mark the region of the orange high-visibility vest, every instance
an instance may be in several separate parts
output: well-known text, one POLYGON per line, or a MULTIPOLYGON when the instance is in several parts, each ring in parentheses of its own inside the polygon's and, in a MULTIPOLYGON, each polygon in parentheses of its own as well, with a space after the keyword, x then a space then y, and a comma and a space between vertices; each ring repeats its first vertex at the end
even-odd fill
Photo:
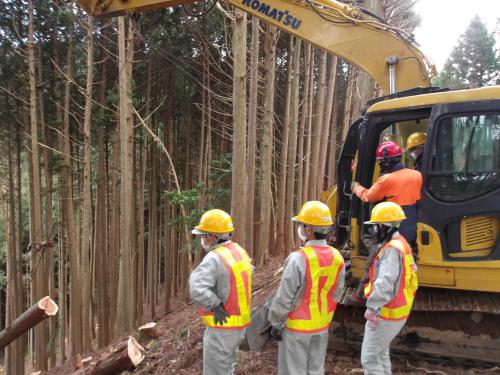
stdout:
POLYGON ((250 259, 246 251, 236 243, 228 242, 214 250, 214 251, 222 260, 229 274, 230 292, 227 300, 224 304, 225 311, 230 315, 227 321, 224 325, 215 325, 214 320, 214 313, 210 311, 202 309, 198 309, 206 326, 211 328, 235 330, 244 328, 250 325, 251 296, 252 292, 252 268, 250 259))
POLYGON ((394 298, 383 306, 380 313, 380 318, 387 320, 400 320, 408 318, 413 304, 415 294, 418 288, 418 283, 415 264, 411 248, 403 236, 398 236, 386 244, 375 258, 369 272, 369 281, 366 285, 364 291, 368 299, 373 291, 373 286, 375 274, 375 270, 380 266, 380 258, 386 248, 390 247, 399 250, 402 255, 402 272, 400 284, 394 298))
POLYGON ((333 299, 333 295, 338 284, 338 279, 340 272, 344 266, 344 261, 342 256, 335 248, 328 246, 308 246, 298 251, 304 258, 306 262, 306 288, 303 296, 294 311, 289 313, 286 325, 287 329, 298 332, 309 333, 320 332, 328 329, 333 317, 336 307, 336 303, 333 299))

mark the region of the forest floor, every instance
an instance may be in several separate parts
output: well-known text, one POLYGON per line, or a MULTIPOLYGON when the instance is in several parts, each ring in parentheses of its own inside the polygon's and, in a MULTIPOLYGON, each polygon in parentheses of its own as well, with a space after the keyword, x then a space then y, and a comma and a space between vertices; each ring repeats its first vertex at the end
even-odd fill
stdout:
MULTIPOLYGON (((136 369, 124 374, 145 375, 153 374, 162 375, 172 374, 187 375, 200 375, 202 371, 202 343, 204 327, 195 309, 192 305, 184 303, 180 298, 175 298, 172 302, 173 309, 156 322, 162 336, 146 345, 146 356, 144 360, 136 369)), ((240 351, 238 355, 236 375, 250 374, 264 374, 268 375, 277 374, 277 342, 268 342, 261 352, 250 352, 240 351)), ((468 369, 461 367, 442 366, 421 361, 417 363, 411 363, 402 358, 392 358, 393 374, 407 374, 470 375, 478 373, 497 373, 497 369, 485 370, 468 369)), ((275 289, 279 282, 279 275, 275 274, 282 264, 282 259, 273 259, 254 274, 254 306, 263 302, 275 289)), ((359 351, 348 355, 327 352, 325 374, 363 374, 359 359, 359 351)), ((67 374, 82 374, 89 373, 84 369, 77 371, 71 361, 67 361, 64 365, 50 370, 46 375, 67 374)), ((97 352, 88 354, 92 357, 88 367, 101 359, 114 348, 114 344, 97 352)), ((125 338, 115 343, 122 342, 125 338)))

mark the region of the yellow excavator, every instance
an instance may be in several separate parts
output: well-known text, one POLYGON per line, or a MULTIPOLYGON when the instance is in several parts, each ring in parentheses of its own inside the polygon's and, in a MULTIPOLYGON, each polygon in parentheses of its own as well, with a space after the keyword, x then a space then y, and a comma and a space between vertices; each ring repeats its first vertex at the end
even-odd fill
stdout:
MULTIPOLYGON (((353 280, 362 278, 367 251, 361 239, 366 229, 362 223, 368 219, 371 207, 351 195, 351 182, 356 181, 369 187, 378 176, 379 171, 374 158, 376 147, 382 139, 393 138, 404 148, 408 135, 419 130, 427 134, 422 166, 424 184, 418 208, 418 226, 417 230, 419 291, 410 321, 393 345, 396 352, 435 358, 460 359, 467 362, 500 363, 500 149, 500 86, 463 90, 450 90, 431 87, 431 79, 436 73, 434 65, 420 50, 411 36, 364 9, 332 0, 223 0, 227 3, 340 57, 367 72, 388 95, 368 102, 366 114, 350 126, 338 161, 337 185, 322 195, 336 216, 335 243, 346 259, 353 280)), ((90 14, 97 17, 108 17, 163 8, 181 4, 191 4, 193 0, 79 0, 80 5, 90 14)), ((338 348, 359 347, 363 322, 361 309, 341 303, 335 317, 333 345, 338 348)))

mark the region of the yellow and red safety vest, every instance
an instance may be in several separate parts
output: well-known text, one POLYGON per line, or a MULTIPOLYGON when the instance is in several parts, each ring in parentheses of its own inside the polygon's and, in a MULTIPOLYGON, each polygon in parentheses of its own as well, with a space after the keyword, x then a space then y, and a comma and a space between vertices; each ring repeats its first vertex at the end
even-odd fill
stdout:
POLYGON ((387 320, 400 320, 405 319, 409 316, 413 303, 415 294, 418 288, 418 281, 416 271, 416 267, 410 246, 403 236, 397 236, 390 241, 383 247, 375 258, 369 272, 369 280, 364 289, 365 294, 368 299, 373 291, 373 286, 375 274, 375 270, 380 266, 380 258, 388 246, 401 252, 402 270, 401 280, 394 298, 383 306, 380 313, 380 318, 387 320))
POLYGON ((237 244, 229 242, 213 250, 222 260, 229 274, 230 292, 227 300, 224 306, 226 312, 230 315, 226 323, 223 326, 214 324, 214 313, 210 311, 202 309, 198 309, 206 326, 211 328, 235 330, 244 328, 250 325, 251 298, 252 290, 252 268, 250 259, 246 251, 237 244))
POLYGON ((338 279, 340 272, 344 266, 344 261, 342 256, 335 248, 328 246, 309 246, 297 251, 305 258, 306 264, 306 288, 303 296, 294 311, 290 312, 285 326, 288 330, 306 333, 320 332, 328 329, 333 317, 336 307, 336 303, 333 299, 333 295, 338 284, 338 279))

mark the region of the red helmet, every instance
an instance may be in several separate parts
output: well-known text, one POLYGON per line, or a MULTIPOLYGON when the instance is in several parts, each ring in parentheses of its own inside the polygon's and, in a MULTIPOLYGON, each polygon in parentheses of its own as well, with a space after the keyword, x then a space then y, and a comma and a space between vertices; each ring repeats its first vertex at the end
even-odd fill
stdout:
POLYGON ((377 159, 381 159, 397 157, 402 155, 402 150, 401 148, 396 142, 392 141, 387 141, 380 144, 379 145, 376 150, 376 155, 377 159))

